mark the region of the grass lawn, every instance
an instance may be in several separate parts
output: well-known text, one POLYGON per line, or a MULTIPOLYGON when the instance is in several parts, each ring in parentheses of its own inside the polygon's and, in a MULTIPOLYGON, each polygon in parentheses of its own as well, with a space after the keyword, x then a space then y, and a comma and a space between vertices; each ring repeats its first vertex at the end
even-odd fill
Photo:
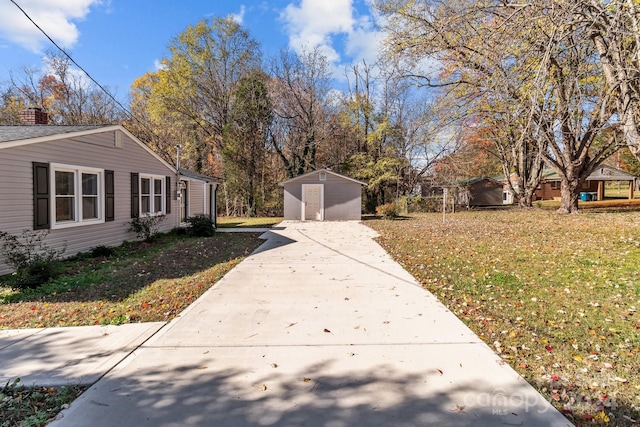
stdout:
POLYGON ((640 313, 636 312, 640 304, 640 212, 585 212, 579 215, 560 216, 548 210, 462 212, 448 215, 445 224, 441 214, 421 214, 393 221, 371 220, 365 223, 380 232, 379 243, 396 259, 544 396, 577 425, 603 425, 628 426, 640 424, 640 313))
MULTIPOLYGON (((263 242, 258 239, 259 233, 216 233, 212 238, 194 238, 170 234, 162 235, 153 243, 141 242, 128 243, 116 249, 112 256, 94 258, 86 254, 64 262, 65 274, 36 289, 21 292, 11 289, 12 276, 0 277, 0 328, 20 328, 114 324, 171 320, 263 242)), ((59 388, 25 387, 17 383, 0 385, 0 426, 41 426, 56 415, 64 404, 68 404, 78 396, 84 387, 65 387, 59 388)))
POLYGON ((0 328, 17 328, 114 324, 171 320, 260 244, 257 233, 216 233, 212 238, 192 238, 184 236, 162 235, 154 243, 140 242, 128 243, 118 248, 114 255, 107 258, 101 257, 80 256, 65 263, 66 274, 36 289, 21 292, 10 289, 11 276, 0 277, 0 328))
POLYGON ((283 217, 253 217, 249 218, 243 217, 219 217, 217 221, 217 226, 221 228, 264 228, 271 227, 283 221, 283 217))

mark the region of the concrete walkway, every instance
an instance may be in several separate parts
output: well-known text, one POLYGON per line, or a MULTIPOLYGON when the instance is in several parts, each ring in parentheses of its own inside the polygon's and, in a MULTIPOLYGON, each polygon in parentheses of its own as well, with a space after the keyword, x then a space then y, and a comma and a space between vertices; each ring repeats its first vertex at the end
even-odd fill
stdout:
POLYGON ((50 426, 134 427, 205 426, 492 426, 511 425, 538 426, 567 426, 572 425, 429 293, 425 291, 371 239, 376 235, 370 228, 355 222, 321 223, 284 223, 279 229, 266 232, 267 242, 188 308, 182 315, 161 329, 89 389, 50 426))

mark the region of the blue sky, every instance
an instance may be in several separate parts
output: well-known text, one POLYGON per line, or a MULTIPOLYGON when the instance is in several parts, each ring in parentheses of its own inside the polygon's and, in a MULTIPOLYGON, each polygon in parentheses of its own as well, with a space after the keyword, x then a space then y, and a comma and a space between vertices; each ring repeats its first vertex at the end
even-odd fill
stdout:
MULTIPOLYGON (((118 99, 125 100, 132 81, 149 71, 155 71, 159 60, 165 56, 167 43, 189 25, 213 16, 231 16, 243 25, 261 44, 265 57, 276 54, 282 48, 320 47, 333 64, 336 78, 340 79, 345 65, 365 59, 369 64, 375 60, 382 34, 375 29, 376 16, 369 4, 370 0, 239 0, 43 0, 13 0, 41 27, 102 85, 108 86, 118 99)), ((56 49, 10 0, 0 0, 0 82, 7 81, 10 71, 17 72, 22 66, 42 67, 42 58, 46 49, 56 49)))

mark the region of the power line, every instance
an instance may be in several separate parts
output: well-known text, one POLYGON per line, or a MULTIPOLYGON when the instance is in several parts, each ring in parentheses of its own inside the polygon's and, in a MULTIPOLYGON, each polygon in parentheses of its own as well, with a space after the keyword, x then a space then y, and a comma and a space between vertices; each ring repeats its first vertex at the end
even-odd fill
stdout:
POLYGON ((57 49, 61 52, 79 69, 101 90, 111 99, 131 118, 138 119, 133 116, 134 115, 104 87, 95 79, 81 66, 61 47, 28 15, 24 9, 13 0, 10 0, 27 18, 57 49))

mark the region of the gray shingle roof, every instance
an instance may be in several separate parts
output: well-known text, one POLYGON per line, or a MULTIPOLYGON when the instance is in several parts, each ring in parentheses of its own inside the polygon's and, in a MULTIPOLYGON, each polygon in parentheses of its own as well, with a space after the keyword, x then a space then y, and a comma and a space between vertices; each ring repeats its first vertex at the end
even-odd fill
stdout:
POLYGON ((61 134, 78 132, 102 128, 103 127, 107 127, 109 125, 88 125, 66 126, 40 125, 15 125, 11 126, 0 126, 0 143, 5 142, 28 139, 42 137, 57 135, 61 134))

